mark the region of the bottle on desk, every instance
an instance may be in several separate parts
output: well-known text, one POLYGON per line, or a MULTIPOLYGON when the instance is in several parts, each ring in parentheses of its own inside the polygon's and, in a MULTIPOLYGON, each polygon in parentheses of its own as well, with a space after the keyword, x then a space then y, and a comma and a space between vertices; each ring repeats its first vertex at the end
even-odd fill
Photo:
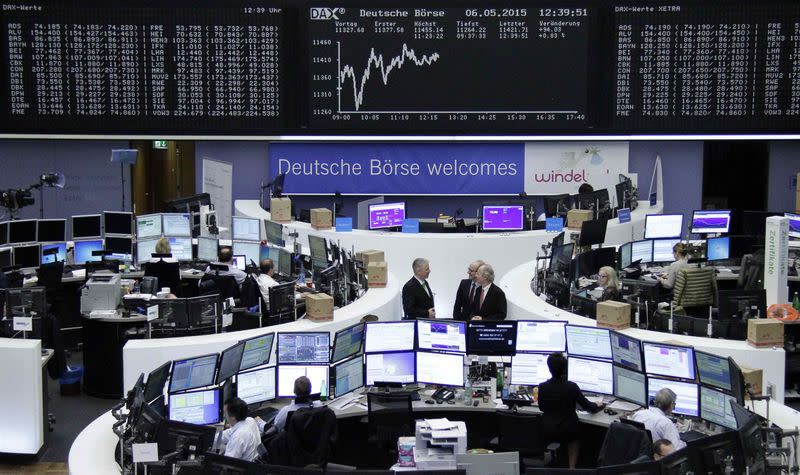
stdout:
POLYGON ((320 401, 327 401, 327 397, 328 389, 327 383, 325 379, 323 379, 321 383, 320 390, 320 401))
POLYGON ((797 291, 796 291, 793 298, 792 307, 796 310, 800 311, 800 296, 799 296, 797 291))

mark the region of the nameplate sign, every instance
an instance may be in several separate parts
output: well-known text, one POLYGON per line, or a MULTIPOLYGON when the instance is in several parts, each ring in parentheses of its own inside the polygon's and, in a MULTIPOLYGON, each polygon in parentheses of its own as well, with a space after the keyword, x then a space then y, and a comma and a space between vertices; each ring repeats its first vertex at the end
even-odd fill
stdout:
POLYGON ((618 211, 618 215, 619 223, 626 223, 631 221, 631 212, 629 208, 620 208, 618 211))
POLYGON ((559 217, 551 217, 546 219, 546 232, 551 232, 558 233, 563 230, 563 218, 559 217))
POLYGON ((352 232, 353 226, 353 221, 352 217, 336 217, 335 224, 336 232, 352 232))
POLYGON ((405 233, 409 233, 414 234, 419 233, 419 220, 415 218, 403 219, 402 232, 405 233))

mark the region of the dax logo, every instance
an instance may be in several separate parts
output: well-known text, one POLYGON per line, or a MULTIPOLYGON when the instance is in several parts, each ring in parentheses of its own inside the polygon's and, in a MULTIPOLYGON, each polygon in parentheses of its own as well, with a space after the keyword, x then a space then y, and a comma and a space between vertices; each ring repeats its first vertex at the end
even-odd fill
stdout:
POLYGON ((311 8, 310 11, 311 16, 310 17, 311 20, 339 20, 339 15, 343 15, 345 12, 345 8, 311 8))

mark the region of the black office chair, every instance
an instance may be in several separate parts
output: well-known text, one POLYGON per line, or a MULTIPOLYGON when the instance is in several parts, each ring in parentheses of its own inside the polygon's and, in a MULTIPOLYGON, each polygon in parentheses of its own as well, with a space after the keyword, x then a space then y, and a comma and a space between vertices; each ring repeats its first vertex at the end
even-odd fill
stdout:
POLYGON ((652 456, 652 445, 651 438, 646 431, 634 426, 629 423, 614 421, 609 427, 598 457, 598 467, 626 464, 643 455, 652 456))
POLYGON ((324 467, 330 457, 332 445, 336 438, 337 426, 336 416, 329 407, 324 406, 313 408, 300 408, 295 411, 287 419, 285 430, 281 432, 268 443, 267 450, 267 462, 296 467, 305 467, 311 465, 324 467))
POLYGON ((620 422, 627 424, 640 430, 644 431, 648 438, 649 443, 652 445, 653 441, 651 432, 649 431, 643 423, 626 417, 624 417, 619 419, 620 422))
POLYGON ((413 436, 415 432, 415 425, 412 410, 412 395, 408 393, 397 394, 377 393, 367 393, 368 407, 368 422, 369 434, 368 443, 380 449, 372 453, 385 456, 376 458, 376 466, 390 466, 397 458, 397 438, 403 436, 413 436))
POLYGON ((763 254, 747 254, 742 257, 739 275, 737 282, 737 288, 745 290, 756 290, 763 287, 764 261, 763 254))
POLYGON ((150 276, 158 278, 159 285, 162 287, 168 287, 172 293, 178 297, 182 297, 179 262, 169 262, 162 260, 145 263, 143 265, 145 276, 150 276))
POLYGON ((224 275, 206 274, 201 278, 200 287, 200 295, 219 294, 222 300, 232 297, 235 299, 239 299, 240 295, 240 290, 237 282, 234 276, 230 275, 224 275))
POLYGON ((56 261, 56 262, 41 264, 37 271, 37 280, 39 286, 45 287, 46 291, 46 300, 53 315, 60 316, 60 304, 63 300, 60 295, 64 266, 64 261, 56 261))
POLYGON ((542 435, 541 414, 520 413, 510 410, 498 410, 496 414, 498 425, 498 437, 490 442, 490 447, 495 446, 499 452, 519 452, 522 468, 529 467, 549 467, 556 461, 556 453, 561 444, 553 443, 547 445, 542 435))

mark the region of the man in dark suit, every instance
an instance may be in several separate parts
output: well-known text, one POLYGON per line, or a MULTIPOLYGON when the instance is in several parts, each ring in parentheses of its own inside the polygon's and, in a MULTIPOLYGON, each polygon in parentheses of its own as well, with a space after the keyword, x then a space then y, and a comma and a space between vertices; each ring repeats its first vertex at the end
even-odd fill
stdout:
POLYGON ((433 293, 427 281, 427 279, 430 274, 430 268, 428 260, 423 258, 418 258, 413 261, 412 266, 415 275, 405 284, 402 290, 402 298, 404 314, 404 319, 431 318, 435 318, 433 293))
POLYGON ((493 283, 495 277, 493 268, 488 264, 483 264, 478 269, 476 273, 476 283, 480 286, 478 290, 478 294, 476 298, 471 319, 480 320, 505 320, 507 312, 507 304, 506 297, 503 291, 493 283))
POLYGON ((478 269, 484 262, 479 259, 469 264, 468 269, 468 278, 461 280, 458 288, 453 311, 453 318, 456 320, 467 321, 473 312, 472 312, 478 287, 478 285, 475 281, 475 276, 478 269))

